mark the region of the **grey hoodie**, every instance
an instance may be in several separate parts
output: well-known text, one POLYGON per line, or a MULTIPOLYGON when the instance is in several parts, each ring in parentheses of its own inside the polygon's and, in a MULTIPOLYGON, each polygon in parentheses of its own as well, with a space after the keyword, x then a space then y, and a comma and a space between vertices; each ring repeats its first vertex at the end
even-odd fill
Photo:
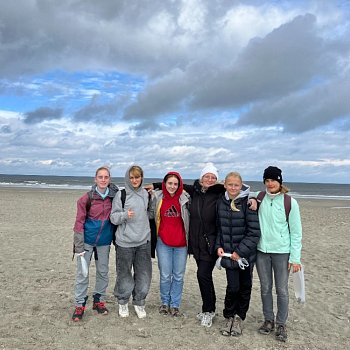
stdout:
POLYGON ((147 191, 142 187, 143 179, 139 188, 135 189, 133 188, 129 178, 129 172, 131 168, 130 166, 125 174, 125 181, 126 199, 124 208, 122 208, 121 195, 121 191, 118 191, 113 200, 110 219, 113 224, 118 225, 116 233, 116 245, 126 248, 139 246, 151 240, 148 212, 148 208, 149 196, 147 191), (135 213, 134 218, 128 218, 128 209, 131 208, 135 213))

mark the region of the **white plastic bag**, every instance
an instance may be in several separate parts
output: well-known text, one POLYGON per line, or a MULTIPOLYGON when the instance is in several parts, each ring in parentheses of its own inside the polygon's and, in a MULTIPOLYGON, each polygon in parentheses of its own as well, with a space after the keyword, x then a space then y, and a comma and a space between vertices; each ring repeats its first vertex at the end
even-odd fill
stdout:
POLYGON ((88 275, 88 266, 85 258, 83 257, 85 256, 79 255, 82 269, 82 273, 84 277, 87 277, 88 275))
POLYGON ((305 285, 304 274, 304 270, 303 265, 300 270, 299 272, 293 273, 293 278, 294 286, 295 296, 298 302, 303 303, 305 303, 306 298, 305 297, 305 285))

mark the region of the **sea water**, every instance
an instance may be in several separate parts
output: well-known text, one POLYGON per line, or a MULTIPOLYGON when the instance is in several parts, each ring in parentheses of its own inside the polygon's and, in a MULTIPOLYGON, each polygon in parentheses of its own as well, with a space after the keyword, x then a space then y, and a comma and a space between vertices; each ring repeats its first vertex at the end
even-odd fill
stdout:
MULTIPOLYGON (((92 177, 80 176, 58 176, 36 175, 12 175, 0 174, 0 186, 5 187, 45 188, 62 189, 74 189, 89 190, 94 182, 92 177)), ((321 199, 329 199, 350 200, 350 184, 309 183, 286 183, 285 184, 290 190, 289 194, 296 198, 321 199)), ((259 191, 265 189, 261 181, 246 181, 245 183, 250 186, 252 191, 259 191)), ((113 177, 113 182, 120 187, 124 186, 124 177, 113 177)), ((160 182, 163 180, 159 178, 145 178, 144 183, 160 182)), ((187 184, 193 184, 194 179, 184 179, 183 182, 187 184)))

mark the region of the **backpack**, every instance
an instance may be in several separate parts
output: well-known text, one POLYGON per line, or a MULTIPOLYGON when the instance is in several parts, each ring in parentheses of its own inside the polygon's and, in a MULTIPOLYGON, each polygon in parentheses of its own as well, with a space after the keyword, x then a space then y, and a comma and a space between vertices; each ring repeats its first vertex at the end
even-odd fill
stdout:
MULTIPOLYGON (((149 219, 150 228, 151 232, 151 257, 155 259, 155 252, 157 239, 156 228, 155 220, 153 219, 149 219)), ((90 192, 87 192, 88 196, 88 200, 86 204, 86 213, 88 213, 91 207, 92 201, 92 197, 93 191, 89 191, 90 192)), ((111 223, 113 230, 113 237, 112 241, 114 246, 116 246, 116 232, 118 225, 111 223)), ((122 208, 124 209, 126 198, 126 191, 125 189, 121 189, 121 196, 122 208)), ((149 193, 149 201, 151 196, 149 193)))
MULTIPOLYGON (((88 193, 87 191, 88 199, 88 200, 86 204, 86 213, 88 214, 90 210, 93 198, 92 199, 93 193, 93 191, 89 191, 88 193)), ((126 193, 125 189, 121 189, 121 196, 122 208, 124 208, 126 199, 126 193)), ((114 246, 115 244, 115 236, 118 225, 111 223, 113 231, 113 238, 112 240, 114 246)))
MULTIPOLYGON (((291 196, 284 194, 284 204, 286 219, 288 226, 289 231, 289 216, 291 209, 291 196)), ((266 191, 262 191, 258 193, 257 200, 259 206, 266 194, 266 191)))

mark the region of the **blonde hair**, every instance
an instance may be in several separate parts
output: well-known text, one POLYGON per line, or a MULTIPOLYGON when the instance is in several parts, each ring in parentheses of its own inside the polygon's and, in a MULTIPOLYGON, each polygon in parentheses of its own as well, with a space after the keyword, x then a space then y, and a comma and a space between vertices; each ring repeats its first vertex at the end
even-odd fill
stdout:
POLYGON ((135 176, 141 176, 143 178, 144 173, 143 172, 142 168, 139 166, 135 165, 131 167, 129 171, 129 175, 131 174, 135 176))
POLYGON ((98 168, 95 173, 95 178, 99 172, 99 171, 103 170, 107 171, 110 177, 111 177, 110 168, 107 166, 102 166, 98 168))
MULTIPOLYGON (((229 173, 228 173, 225 178, 225 184, 230 177, 234 177, 239 179, 242 184, 243 182, 242 178, 240 174, 240 173, 234 171, 229 173)), ((234 211, 240 211, 236 206, 234 200, 235 199, 234 197, 231 201, 231 210, 234 211)))
POLYGON ((227 181, 229 177, 234 177, 239 178, 241 182, 243 182, 242 178, 240 174, 240 173, 234 171, 229 173, 228 173, 225 178, 225 182, 227 181))
POLYGON ((280 191, 282 193, 288 193, 289 191, 289 187, 288 189, 285 185, 281 184, 280 191))

